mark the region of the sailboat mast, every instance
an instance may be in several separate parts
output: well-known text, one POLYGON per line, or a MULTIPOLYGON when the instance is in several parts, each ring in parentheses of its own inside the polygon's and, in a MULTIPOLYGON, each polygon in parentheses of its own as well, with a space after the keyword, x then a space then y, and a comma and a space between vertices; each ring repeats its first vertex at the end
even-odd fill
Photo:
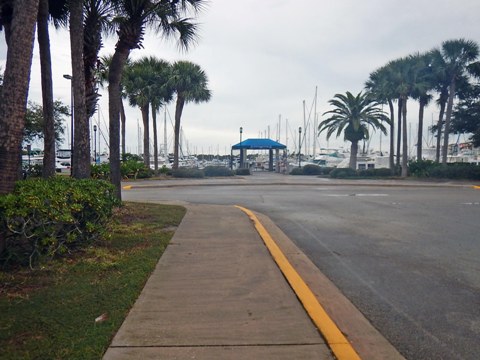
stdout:
POLYGON ((313 136, 313 158, 315 158, 316 152, 316 148, 317 138, 316 134, 317 130, 317 92, 318 86, 316 86, 315 91, 314 110, 314 117, 313 136))
POLYGON ((168 156, 167 139, 167 127, 166 112, 166 108, 165 106, 164 113, 164 156, 166 160, 168 160, 168 156))

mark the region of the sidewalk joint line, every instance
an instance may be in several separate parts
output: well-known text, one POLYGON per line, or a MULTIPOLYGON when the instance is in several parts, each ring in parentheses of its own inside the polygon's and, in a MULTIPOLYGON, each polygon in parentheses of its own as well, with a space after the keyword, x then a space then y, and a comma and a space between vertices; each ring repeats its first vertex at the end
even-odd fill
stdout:
POLYGON ((338 360, 360 360, 360 357, 341 331, 329 316, 319 302, 309 287, 290 263, 287 258, 262 224, 251 210, 237 205, 234 206, 245 213, 252 221, 255 228, 263 240, 270 253, 299 299, 304 307, 306 311, 325 339, 328 345, 338 360))

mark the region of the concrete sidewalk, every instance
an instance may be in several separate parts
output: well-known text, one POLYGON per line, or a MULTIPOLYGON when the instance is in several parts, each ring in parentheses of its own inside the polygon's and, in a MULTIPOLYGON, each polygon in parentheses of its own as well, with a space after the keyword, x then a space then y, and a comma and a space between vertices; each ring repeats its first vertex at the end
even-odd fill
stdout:
POLYGON ((246 215, 238 209, 230 206, 202 205, 189 205, 187 213, 166 251, 160 260, 137 301, 107 350, 104 359, 318 359, 333 359, 330 350, 274 262, 260 237, 246 215))

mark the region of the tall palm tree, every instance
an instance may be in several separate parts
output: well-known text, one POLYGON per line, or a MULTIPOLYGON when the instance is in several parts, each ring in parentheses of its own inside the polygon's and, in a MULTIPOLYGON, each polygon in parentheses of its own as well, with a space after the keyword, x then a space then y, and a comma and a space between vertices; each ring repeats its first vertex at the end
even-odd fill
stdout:
POLYGON ((188 61, 177 61, 172 66, 172 70, 171 77, 168 84, 176 95, 175 123, 174 130, 175 135, 174 140, 174 160, 173 167, 174 169, 178 168, 180 126, 181 118, 184 106, 186 103, 193 102, 197 103, 209 101, 211 97, 211 92, 208 88, 208 79, 205 72, 198 65, 188 61))
POLYGON ((121 199, 120 180, 121 182, 119 144, 119 118, 121 97, 119 91, 123 70, 131 50, 141 47, 145 31, 148 26, 153 26, 165 36, 179 34, 179 44, 187 49, 194 41, 197 27, 189 18, 181 18, 191 12, 195 14, 201 9, 205 2, 204 0, 184 0, 180 1, 162 0, 157 1, 149 0, 111 0, 114 7, 115 17, 114 23, 117 29, 118 38, 109 71, 109 121, 111 181, 115 187, 117 199, 121 199))
MULTIPOLYGON (((126 117, 124 105, 123 100, 128 98, 124 88, 123 78, 119 88, 120 98, 120 111, 121 133, 121 154, 123 159, 126 152, 126 117)), ((99 66, 97 70, 98 80, 98 84, 103 88, 107 87, 108 82, 108 78, 109 70, 113 55, 101 56, 99 66)), ((127 59, 127 61, 125 66, 127 69, 130 65, 130 60, 127 59)))
POLYGON ((83 63, 83 46, 78 46, 78 44, 83 44, 83 36, 84 30, 83 17, 84 11, 83 4, 83 0, 69 0, 70 20, 70 38, 72 71, 72 78, 74 105, 74 140, 72 156, 72 176, 76 178, 89 178, 91 161, 90 152, 90 129, 86 110, 85 83, 85 71, 83 63))
MULTIPOLYGON (((10 39, 8 47, 3 83, 2 98, 0 102, 0 194, 6 194, 13 190, 15 182, 20 176, 19 172, 21 159, 20 150, 22 139, 32 59, 34 38, 35 24, 37 17, 39 0, 25 0, 21 2, 13 2, 9 32, 10 39)), ((5 248, 5 239, 0 233, 0 254, 5 248)))
POLYGON ((412 63, 414 74, 414 76, 411 95, 413 99, 417 100, 419 103, 418 131, 417 138, 417 160, 422 160, 423 131, 424 109, 432 99, 432 95, 428 93, 435 89, 434 76, 432 69, 432 54, 430 53, 419 54, 419 53, 409 56, 412 63))
POLYGON ((371 97, 381 104, 387 103, 389 107, 390 117, 390 126, 389 159, 389 167, 393 173, 395 166, 394 160, 395 152, 395 111, 393 102, 395 101, 396 97, 393 91, 392 84, 392 70, 389 66, 384 66, 379 69, 371 73, 365 85, 370 97, 371 97))
POLYGON ((379 103, 367 95, 369 94, 360 92, 356 97, 348 91, 346 94, 337 94, 329 102, 335 109, 326 112, 322 115, 333 114, 327 119, 322 121, 318 128, 319 133, 327 130, 327 140, 335 133, 338 138, 343 131, 344 135, 344 139, 351 142, 351 150, 349 168, 356 169, 358 146, 359 140, 366 140, 370 138, 369 125, 374 129, 378 129, 386 135, 387 130, 383 123, 389 124, 390 120, 386 114, 379 108, 379 103))
POLYGON ((479 47, 477 43, 473 41, 462 39, 455 40, 443 41, 440 52, 445 61, 449 95, 447 105, 445 120, 445 131, 444 141, 442 149, 442 163, 447 164, 448 144, 450 128, 450 124, 453 106, 453 102, 456 95, 456 87, 459 80, 462 76, 464 76, 470 64, 476 61, 479 55, 479 47))

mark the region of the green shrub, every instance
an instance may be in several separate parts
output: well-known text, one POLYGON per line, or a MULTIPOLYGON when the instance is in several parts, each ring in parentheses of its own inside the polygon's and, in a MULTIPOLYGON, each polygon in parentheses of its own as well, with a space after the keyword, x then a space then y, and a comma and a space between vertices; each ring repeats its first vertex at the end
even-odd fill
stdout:
MULTIPOLYGON (((142 162, 132 159, 125 161, 121 163, 121 167, 120 169, 122 178, 127 179, 148 178, 153 175, 153 171, 142 162)), ((110 176, 110 163, 103 163, 97 165, 95 164, 91 166, 91 174, 92 178, 97 179, 108 180, 110 176)))
POLYGON ((202 178, 205 176, 203 171, 199 169, 191 168, 177 168, 179 169, 174 169, 172 172, 172 176, 178 178, 202 178))
POLYGON ((357 174, 356 170, 349 168, 335 168, 335 169, 331 171, 329 175, 333 178, 350 178, 357 177, 357 174))
POLYGON ((363 177, 388 177, 392 176, 392 172, 390 169, 386 168, 376 168, 378 169, 372 168, 374 169, 368 169, 358 170, 357 172, 358 176, 363 177))
POLYGON ((248 168, 239 168, 235 170, 235 174, 241 176, 246 176, 251 175, 250 169, 248 168))
POLYGON ((164 165, 159 169, 159 173, 165 175, 172 175, 172 169, 168 168, 164 165))
POLYGON ((205 177, 225 176, 233 176, 234 172, 226 167, 222 166, 208 166, 203 169, 205 177))
POLYGON ((95 179, 97 179, 108 180, 110 175, 110 164, 108 163, 103 163, 99 164, 95 164, 91 165, 91 177, 95 179))
POLYGON ((40 257, 52 257, 63 254, 83 245, 88 244, 105 234, 105 226, 112 213, 113 207, 118 204, 114 192, 114 187, 105 181, 88 179, 76 180, 69 177, 55 177, 51 179, 33 179, 17 182, 13 192, 6 195, 0 196, 0 231, 5 237, 7 241, 7 247, 2 259, 2 263, 30 263, 30 267, 40 257))
POLYGON ((327 175, 335 168, 329 167, 324 167, 317 165, 307 164, 302 168, 303 170, 303 175, 327 175))
POLYGON ((409 161, 408 166, 409 172, 411 176, 420 177, 429 177, 430 175, 430 171, 434 168, 439 166, 440 164, 433 162, 435 161, 427 160, 418 160, 416 161, 409 161))
POLYGON ((290 175, 304 175, 303 169, 304 168, 296 167, 291 170, 290 175))
POLYGON ((464 163, 451 163, 453 164, 442 165, 438 165, 433 167, 429 169, 429 176, 435 178, 458 179, 480 180, 480 166, 472 164, 464 163))

